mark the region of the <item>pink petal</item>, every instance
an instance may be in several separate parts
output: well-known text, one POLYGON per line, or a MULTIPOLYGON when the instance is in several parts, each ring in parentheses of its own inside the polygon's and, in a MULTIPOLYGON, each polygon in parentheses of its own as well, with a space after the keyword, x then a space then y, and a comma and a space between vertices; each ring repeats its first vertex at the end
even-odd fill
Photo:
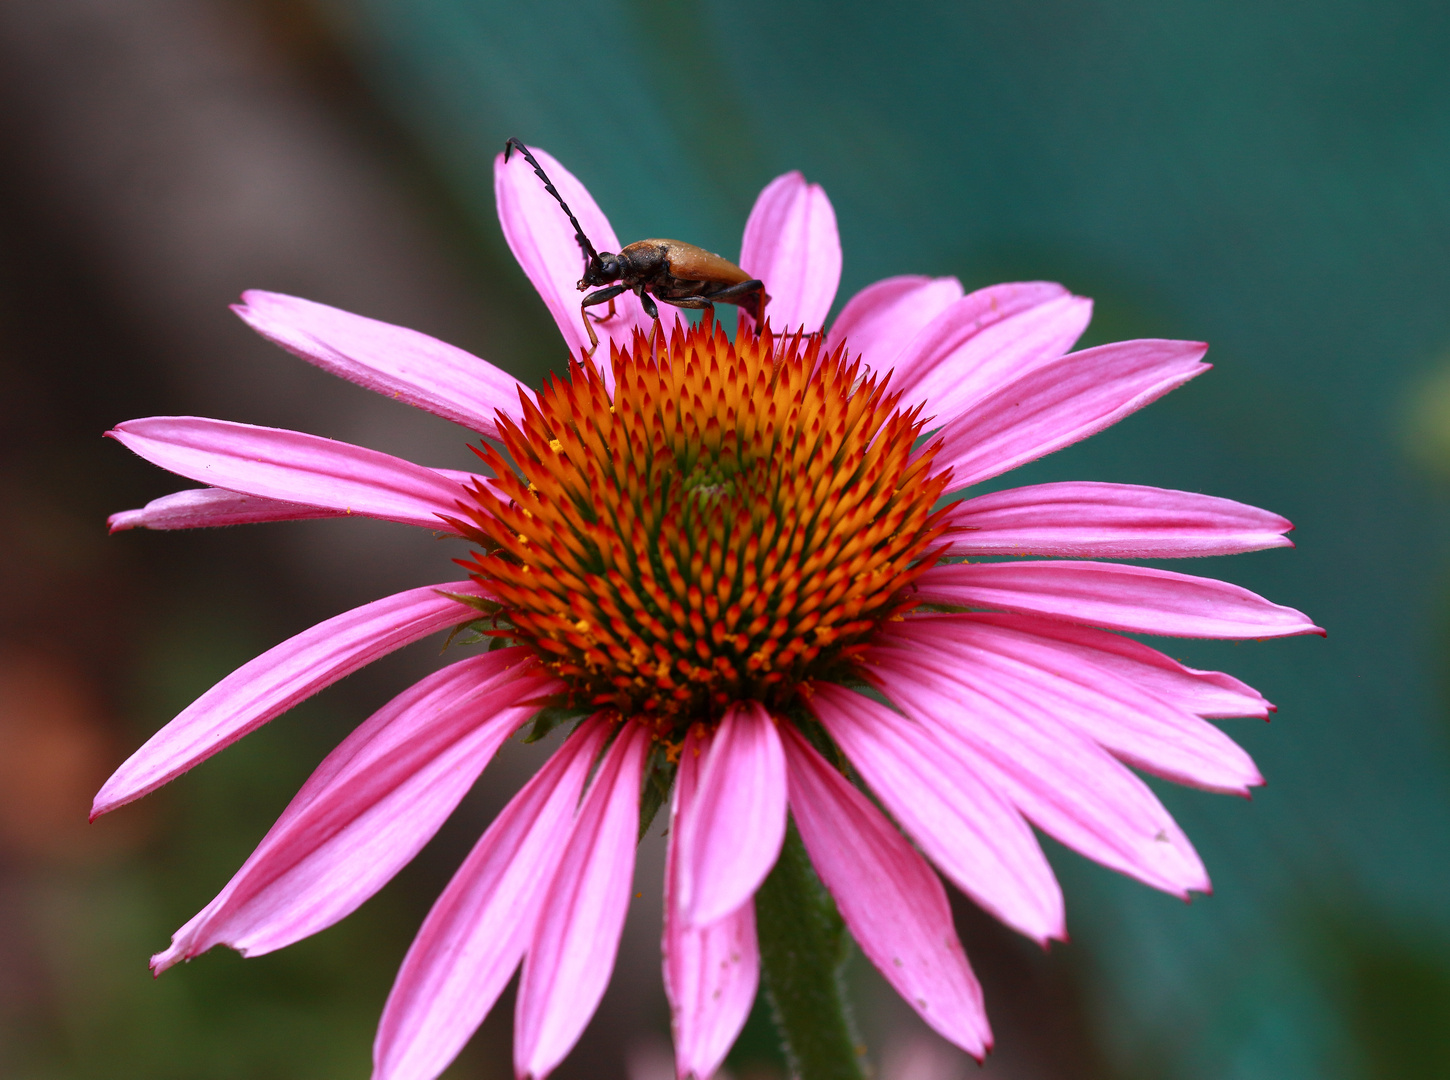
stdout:
POLYGON ((542 902, 569 839, 584 784, 613 726, 595 717, 580 727, 496 818, 435 903, 403 961, 383 1013, 374 1047, 374 1080, 433 1080, 453 1060, 491 1009, 522 958, 532 936, 542 902))
POLYGON ((951 350, 941 347, 956 338, 959 344, 968 341, 979 332, 1001 321, 1029 312, 1042 305, 1073 298, 1065 287, 1052 282, 1022 282, 992 285, 963 296, 959 293, 950 304, 945 304, 919 326, 895 363, 895 385, 899 390, 919 384, 951 350))
POLYGON ((753 902, 749 900, 717 922, 695 928, 688 926, 678 906, 677 878, 683 819, 692 814, 696 797, 702 753, 708 751, 709 741, 690 733, 683 746, 672 799, 670 836, 665 869, 664 925, 662 939, 664 985, 670 1002, 678 1076, 706 1080, 717 1071, 749 1015, 758 987, 759 961, 753 902))
POLYGON ((231 309, 262 336, 316 366, 366 388, 430 412, 484 434, 496 437, 495 409, 517 416, 519 384, 514 378, 483 359, 420 332, 357 315, 330 306, 277 293, 249 289, 231 309))
POLYGON ((739 267, 763 282, 770 299, 765 315, 776 332, 800 331, 815 332, 822 328, 838 289, 842 264, 841 248, 834 210, 822 187, 808 183, 798 171, 775 178, 760 194, 745 225, 739 267))
POLYGON ((582 1034, 609 982, 630 897, 639 822, 639 795, 649 735, 642 726, 627 722, 602 762, 577 816, 554 879, 539 908, 540 916, 524 965, 518 993, 515 1027, 515 1070, 520 1077, 544 1078, 557 1066, 582 1034))
POLYGON ((1232 554, 1293 544, 1283 535, 1293 524, 1278 515, 1227 499, 1200 494, 1134 485, 1082 482, 1044 484, 996 492, 957 503, 950 512, 946 524, 965 531, 951 534, 950 555, 1038 555, 1122 558, 1184 557, 1232 554))
MULTIPOLYGON (((506 164, 501 153, 495 159, 495 192, 501 225, 510 249, 553 316, 572 355, 591 347, 579 304, 586 294, 577 287, 586 263, 569 220, 521 154, 515 153, 506 164)), ((621 246, 610 223, 582 183, 549 154, 533 146, 529 147, 579 222, 597 252, 618 252, 621 246)), ((648 334, 653 325, 634 295, 626 293, 615 300, 616 315, 594 324, 601 341, 628 347, 636 327, 648 334)), ((677 317, 672 308, 660 304, 664 331, 671 331, 677 317)), ((596 356, 607 374, 609 370, 607 346, 596 356)), ((608 310, 606 304, 594 310, 601 316, 608 310)))
POLYGON ((939 1034, 981 1061, 992 1041, 980 989, 957 937, 944 888, 921 856, 874 807, 789 726, 782 735, 788 763, 791 811, 814 867, 862 951, 909 1005, 939 1034))
POLYGON ((480 588, 469 580, 409 590, 346 612, 298 634, 239 668, 205 693, 151 738, 115 772, 97 795, 91 813, 92 819, 151 792, 318 691, 387 653, 442 629, 469 621, 478 612, 443 592, 482 596, 480 588))
POLYGON ((970 486, 1078 441, 1100 431, 1208 369, 1200 360, 1207 347, 1201 343, 1151 340, 1116 343, 1074 353, 1037 366, 981 398, 949 421, 940 433, 942 444, 933 464, 938 469, 953 467, 953 490, 970 486))
POLYGON ((914 615, 908 620, 941 618, 962 619, 1012 629, 1054 641, 1055 645, 1109 671, 1178 709, 1206 718, 1251 717, 1266 718, 1275 707, 1251 687, 1226 673, 1194 670, 1137 641, 1119 635, 1064 622, 1025 615, 979 612, 954 616, 914 615))
POLYGON ((464 491, 460 484, 432 470, 383 453, 303 433, 193 417, 154 417, 124 422, 108 434, 145 459, 189 479, 249 495, 438 529, 447 527, 438 515, 456 516, 464 491))
POLYGON ((1248 755, 1221 731, 1197 716, 1176 709, 1110 672, 1038 638, 966 620, 941 619, 925 624, 903 622, 879 637, 883 644, 899 644, 916 665, 970 684, 996 698, 1009 693, 1020 703, 1020 712, 1072 728, 1088 736, 1121 760, 1163 778, 1213 791, 1241 794, 1264 781, 1248 755))
POLYGON ((937 743, 990 786, 1004 795, 1036 826, 1091 859, 1165 891, 1185 897, 1189 889, 1207 891, 1209 882, 1204 867, 1183 833, 1144 783, 1089 739, 1058 724, 1031 724, 1021 702, 983 679, 980 689, 969 679, 954 678, 909 662, 912 654, 878 646, 867 655, 872 683, 906 713, 930 730, 937 743))
POLYGON ((989 608, 1051 617, 1115 630, 1183 637, 1241 639, 1325 633, 1300 612, 1274 604, 1243 588, 1216 580, 1147 567, 1078 561, 935 565, 918 577, 919 598, 927 603, 989 608))
POLYGON ((917 335, 899 359, 897 387, 912 401, 926 401, 928 412, 945 422, 1005 384, 1017 380, 1036 367, 1062 356, 1074 345, 1091 320, 1092 301, 1069 294, 1062 287, 1045 281, 995 286, 972 293, 950 306, 917 335))
POLYGON ((922 276, 899 276, 878 281, 855 294, 845 305, 826 335, 826 349, 832 351, 845 343, 851 356, 862 356, 866 364, 879 371, 891 371, 901 352, 920 330, 948 306, 962 297, 963 291, 957 279, 949 277, 932 279, 922 276))
POLYGON ((678 904, 688 926, 698 927, 714 923, 747 902, 773 867, 785 836, 787 812, 785 762, 775 721, 758 702, 745 702, 727 709, 709 748, 700 779, 699 791, 682 818, 677 878, 678 904))
POLYGON ((833 684, 816 683, 808 704, 861 777, 932 862, 965 893, 998 919, 1040 942, 1065 937, 1063 894, 1028 824, 999 795, 951 757, 935 752, 921 727, 874 700, 833 684))
POLYGON ((340 511, 245 495, 219 488, 185 489, 153 500, 141 508, 118 512, 107 518, 110 533, 140 528, 161 531, 282 521, 308 520, 346 516, 340 511))
POLYGON ((510 733, 539 710, 539 698, 562 689, 564 684, 541 676, 542 670, 526 649, 514 647, 471 658, 432 674, 393 700, 359 727, 323 761, 252 855, 219 895, 173 937, 172 946, 151 961, 156 973, 223 943, 248 956, 264 954, 316 933, 351 913, 406 865, 439 828, 510 733))
MULTIPOLYGON (((185 489, 153 500, 141 508, 119 512, 108 517, 108 529, 112 533, 138 528, 159 531, 332 518, 349 516, 345 511, 319 508, 280 500, 266 499, 218 488, 185 489)), ((494 483, 491 478, 458 470, 433 469, 441 476, 466 487, 476 482, 486 485, 494 483)), ((440 523, 434 522, 427 527, 437 529, 440 523)))

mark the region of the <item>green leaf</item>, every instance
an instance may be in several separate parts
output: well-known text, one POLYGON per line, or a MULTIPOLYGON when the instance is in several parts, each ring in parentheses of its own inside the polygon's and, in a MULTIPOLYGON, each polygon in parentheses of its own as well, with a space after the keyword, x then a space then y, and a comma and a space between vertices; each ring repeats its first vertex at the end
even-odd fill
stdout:
POLYGON ((678 767, 677 763, 671 762, 664 746, 656 741, 652 746, 643 781, 640 803, 640 819, 638 839, 643 840, 659 810, 667 801, 678 767))
POLYGON ((456 626, 451 629, 444 643, 440 652, 446 651, 460 635, 465 635, 460 644, 469 645, 477 644, 484 639, 484 629, 491 628, 488 619, 476 619, 456 626))
POLYGON ((591 710, 559 706, 550 706, 543 709, 535 716, 529 731, 522 741, 526 744, 536 742, 546 737, 549 733, 562 724, 581 719, 591 714, 591 710))
POLYGON ((504 610, 503 605, 483 597, 471 594, 458 593, 440 589, 434 591, 441 595, 472 607, 486 615, 494 615, 504 610))

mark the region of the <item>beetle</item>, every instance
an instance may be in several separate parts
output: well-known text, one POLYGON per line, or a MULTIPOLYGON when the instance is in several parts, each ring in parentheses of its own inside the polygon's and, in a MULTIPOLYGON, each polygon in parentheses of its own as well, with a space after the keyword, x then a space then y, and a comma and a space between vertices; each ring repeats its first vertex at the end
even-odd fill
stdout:
POLYGON ((619 253, 597 253, 574 215, 528 148, 517 137, 506 140, 505 163, 516 148, 543 182, 546 191, 556 199, 574 227, 576 240, 585 258, 584 273, 577 286, 580 292, 595 289, 581 300, 581 314, 594 351, 599 342, 592 323, 614 315, 614 298, 633 290, 650 319, 660 319, 655 299, 680 308, 711 309, 716 301, 735 304, 752 316, 758 328, 763 324, 762 313, 769 299, 762 282, 722 257, 691 244, 667 239, 646 239, 625 246, 619 253), (609 314, 597 319, 586 309, 608 302, 609 314))

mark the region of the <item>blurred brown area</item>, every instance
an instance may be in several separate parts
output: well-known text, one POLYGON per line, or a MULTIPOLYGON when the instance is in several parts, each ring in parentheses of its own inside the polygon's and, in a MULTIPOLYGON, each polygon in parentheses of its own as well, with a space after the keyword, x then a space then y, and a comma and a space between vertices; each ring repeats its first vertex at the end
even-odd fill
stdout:
MULTIPOLYGON (((278 956, 246 961, 211 955, 152 984, 144 960, 226 880, 330 742, 438 659, 426 648, 383 662, 140 804, 86 827, 90 794, 127 753, 230 666, 320 618, 395 590, 452 577, 451 550, 396 527, 349 520, 192 534, 104 534, 105 515, 183 486, 100 436, 125 417, 173 412, 300 428, 439 465, 467 465, 467 433, 334 380, 255 338, 225 308, 248 286, 290 292, 431 332, 534 379, 553 355, 549 322, 495 236, 480 236, 455 212, 410 145, 371 101, 304 4, 207 0, 49 0, 0 5, 0 660, 0 1075, 19 1077, 358 1076, 365 1070, 373 1023, 412 930, 482 825, 537 760, 537 748, 510 747, 444 834, 382 896, 339 927, 278 956)), ((986 1075, 1022 1079, 1095 1076, 1068 969, 1057 957, 1035 956, 989 919, 963 911, 964 936, 987 984, 998 1029, 1034 1031, 987 1065, 986 1075)), ((641 848, 638 890, 611 993, 561 1078, 639 1074, 669 1031, 657 966, 661 843, 656 835, 641 848)), ((897 1080, 956 1075, 962 1060, 929 1039, 903 1005, 863 975, 861 1025, 897 1080)), ((508 1077, 509 1001, 500 1004, 453 1075, 508 1077)), ((780 1075, 761 1016, 732 1062, 737 1076, 780 1075)))
MULTIPOLYGON (((0 851, 19 862, 67 862, 94 858, 123 840, 112 830, 93 830, 73 811, 87 800, 105 776, 117 752, 112 744, 114 723, 89 685, 91 675, 52 652, 17 645, 0 654, 0 743, 6 750, 0 761, 0 851)), ((134 828, 139 819, 133 816, 124 823, 134 828)))

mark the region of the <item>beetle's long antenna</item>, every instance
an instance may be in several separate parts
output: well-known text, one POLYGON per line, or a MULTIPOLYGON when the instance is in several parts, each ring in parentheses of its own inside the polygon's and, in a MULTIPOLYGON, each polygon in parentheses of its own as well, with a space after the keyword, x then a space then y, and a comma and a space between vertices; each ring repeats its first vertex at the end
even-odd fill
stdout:
POLYGON ((509 137, 505 147, 505 163, 509 160, 513 149, 517 148, 532 167, 543 183, 545 190, 557 200, 576 230, 576 240, 587 260, 595 263, 600 257, 584 233, 581 225, 530 151, 517 137, 509 137))

